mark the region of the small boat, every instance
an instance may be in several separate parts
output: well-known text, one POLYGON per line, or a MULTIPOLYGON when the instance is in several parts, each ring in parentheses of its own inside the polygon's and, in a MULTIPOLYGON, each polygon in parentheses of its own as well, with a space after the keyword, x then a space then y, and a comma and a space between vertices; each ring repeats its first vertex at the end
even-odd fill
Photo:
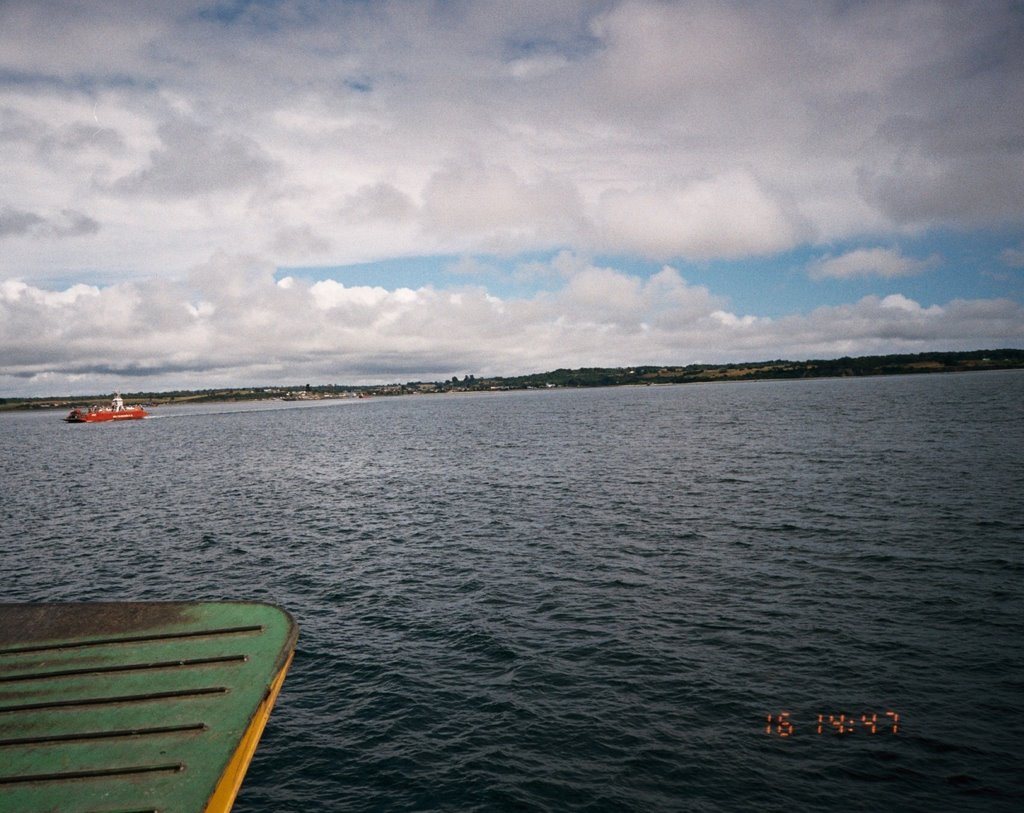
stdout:
POLYGON ((115 393, 109 407, 99 407, 93 406, 84 410, 78 407, 71 409, 64 421, 70 423, 85 423, 130 420, 137 420, 147 417, 149 413, 141 406, 125 406, 122 398, 119 393, 115 393))

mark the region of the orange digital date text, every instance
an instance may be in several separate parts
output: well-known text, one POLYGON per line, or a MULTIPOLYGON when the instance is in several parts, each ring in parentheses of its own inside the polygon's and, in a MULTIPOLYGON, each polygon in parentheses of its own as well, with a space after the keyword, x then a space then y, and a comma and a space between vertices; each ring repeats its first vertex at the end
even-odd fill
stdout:
MULTIPOLYGON (((856 732, 871 734, 899 734, 900 714, 890 710, 883 713, 869 712, 860 714, 834 713, 816 713, 816 723, 810 724, 814 734, 821 735, 829 733, 839 735, 852 734, 856 732)), ((785 737, 794 736, 798 730, 790 712, 783 711, 776 714, 766 714, 765 733, 772 736, 785 737)), ((802 724, 800 730, 806 730, 802 724)))

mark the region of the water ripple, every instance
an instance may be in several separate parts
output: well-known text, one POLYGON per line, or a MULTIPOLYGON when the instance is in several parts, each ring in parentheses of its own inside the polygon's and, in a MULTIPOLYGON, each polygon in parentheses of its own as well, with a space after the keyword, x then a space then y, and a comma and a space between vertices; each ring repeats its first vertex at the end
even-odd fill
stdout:
POLYGON ((67 427, 50 414, 0 415, 0 567, 4 600, 247 598, 282 603, 303 628, 294 664, 236 807, 236 811, 379 810, 814 810, 945 809, 1017 810, 1023 796, 1024 555, 1024 430, 1019 415, 1024 375, 1004 374, 384 399, 340 404, 166 408, 138 425, 67 427), (816 734, 817 715, 879 713, 900 712, 900 734, 816 734), (790 711, 794 736, 765 734, 766 715, 790 711))

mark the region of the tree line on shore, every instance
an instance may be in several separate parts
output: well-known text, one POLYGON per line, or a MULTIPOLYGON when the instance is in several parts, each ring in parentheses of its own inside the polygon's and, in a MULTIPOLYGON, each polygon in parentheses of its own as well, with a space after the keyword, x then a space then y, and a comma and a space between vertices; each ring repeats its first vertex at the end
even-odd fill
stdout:
MULTIPOLYGON (((310 399, 426 393, 695 383, 699 382, 918 374, 1024 368, 1024 349, 998 349, 971 351, 932 352, 800 361, 778 360, 729 364, 691 364, 683 366, 648 365, 631 367, 559 369, 547 372, 505 377, 480 377, 470 374, 441 381, 378 385, 310 385, 287 387, 258 387, 123 393, 126 401, 153 404, 254 400, 265 400, 275 398, 310 399)), ((54 398, 0 399, 0 409, 63 408, 69 405, 107 401, 109 394, 54 398)))

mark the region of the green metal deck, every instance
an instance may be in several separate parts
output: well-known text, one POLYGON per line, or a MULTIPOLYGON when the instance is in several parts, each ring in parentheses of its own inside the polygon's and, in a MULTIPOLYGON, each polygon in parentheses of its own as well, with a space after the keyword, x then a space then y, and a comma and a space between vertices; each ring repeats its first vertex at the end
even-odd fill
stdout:
POLYGON ((264 604, 221 602, 213 603, 56 604, 0 605, 0 810, 4 813, 144 813, 195 813, 229 808, 210 800, 225 795, 218 788, 226 772, 246 770, 247 759, 232 761, 249 732, 252 749, 258 736, 297 640, 297 627, 286 611, 264 604))

